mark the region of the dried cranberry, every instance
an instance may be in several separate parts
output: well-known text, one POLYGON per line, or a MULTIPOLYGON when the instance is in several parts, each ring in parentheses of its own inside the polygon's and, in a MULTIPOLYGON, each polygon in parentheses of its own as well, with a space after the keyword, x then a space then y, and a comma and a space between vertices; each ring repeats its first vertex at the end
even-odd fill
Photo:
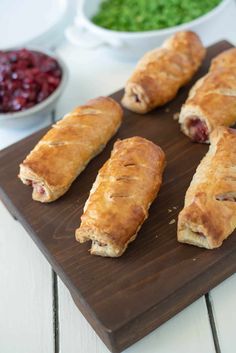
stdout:
POLYGON ((27 91, 25 91, 25 96, 27 93, 27 98, 30 103, 31 104, 32 104, 36 101, 37 93, 38 92, 31 90, 33 91, 29 90, 27 91))
POLYGON ((56 87, 57 87, 60 81, 60 79, 56 77, 50 76, 48 78, 48 83, 56 87))
POLYGON ((1 64, 0 62, 0 72, 4 75, 10 74, 11 72, 11 66, 7 64, 1 64))
POLYGON ((13 110, 15 111, 22 110, 26 105, 27 101, 24 97, 20 96, 19 96, 15 98, 14 98, 11 103, 12 107, 13 110))
POLYGON ((42 72, 48 72, 56 70, 58 66, 55 60, 49 58, 45 60, 42 66, 42 72))
POLYGON ((19 70, 24 70, 28 68, 29 64, 30 63, 26 60, 20 60, 16 63, 15 67, 19 70))
POLYGON ((7 56, 6 53, 2 52, 0 52, 0 64, 7 64, 8 62, 9 61, 7 56))
POLYGON ((61 77, 61 73, 60 69, 58 69, 54 71, 54 75, 55 77, 59 77, 60 78, 61 77))
MULTIPOLYGON (((22 87, 22 82, 19 80, 15 80, 11 81, 12 83, 12 89, 15 90, 16 90, 22 87)), ((10 82, 10 80, 6 81, 9 82, 10 82)))
POLYGON ((42 101, 49 96, 49 92, 48 89, 44 88, 45 89, 42 89, 39 93, 37 97, 37 101, 40 102, 42 101))
POLYGON ((10 103, 9 105, 10 101, 10 96, 9 96, 5 94, 2 98, 2 108, 4 112, 6 112, 10 110, 11 110, 10 103))

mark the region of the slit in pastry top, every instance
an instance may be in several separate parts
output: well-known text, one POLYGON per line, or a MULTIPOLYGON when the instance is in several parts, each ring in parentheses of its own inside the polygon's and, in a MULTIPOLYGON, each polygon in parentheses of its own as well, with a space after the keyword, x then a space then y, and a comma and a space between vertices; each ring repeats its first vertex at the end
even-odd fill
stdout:
POLYGON ((181 125, 181 129, 192 141, 202 143, 209 143, 209 136, 213 129, 219 126, 224 126, 228 127, 233 125, 236 121, 236 47, 225 51, 217 56, 212 60, 209 72, 203 77, 197 81, 190 91, 189 96, 185 103, 182 107, 179 116, 179 122, 181 125))
POLYGON ((22 163, 21 162, 19 177, 23 183, 33 188, 32 199, 42 202, 50 202, 56 200, 66 192, 74 180, 83 170, 92 158, 102 151, 109 140, 116 132, 121 124, 123 112, 119 104, 110 98, 105 97, 101 97, 89 101, 86 105, 78 107, 70 113, 66 114, 64 118, 56 123, 37 144, 22 163))
POLYGON ((85 204, 80 226, 76 231, 76 238, 79 242, 92 241, 91 254, 103 256, 117 257, 123 254, 129 243, 134 240, 143 223, 148 216, 148 210, 151 204, 157 195, 162 181, 162 175, 165 164, 165 155, 161 148, 150 141, 141 137, 134 137, 117 141, 114 145, 110 158, 103 166, 100 170, 90 192, 89 197, 85 204))
POLYGON ((137 113, 145 113, 172 100, 176 95, 179 89, 191 79, 200 66, 205 55, 205 50, 198 36, 194 32, 186 31, 182 31, 175 34, 165 41, 161 47, 153 50, 145 54, 143 58, 139 62, 136 68, 125 86, 125 92, 122 101, 123 106, 137 113))
POLYGON ((236 202, 236 191, 226 191, 226 192, 219 194, 218 193, 215 197, 217 201, 223 201, 232 202, 236 202))
POLYGON ((180 212, 178 220, 178 241, 210 249, 220 247, 225 238, 229 237, 236 227, 236 130, 223 127, 218 127, 211 133, 210 138, 211 145, 208 152, 199 165, 188 189, 185 198, 185 204, 183 210, 180 212))

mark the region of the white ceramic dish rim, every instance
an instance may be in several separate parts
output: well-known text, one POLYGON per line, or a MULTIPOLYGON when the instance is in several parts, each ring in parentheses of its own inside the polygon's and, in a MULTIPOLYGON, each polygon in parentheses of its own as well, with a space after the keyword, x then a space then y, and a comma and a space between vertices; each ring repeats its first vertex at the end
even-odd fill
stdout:
MULTIPOLYGON (((59 0, 60 4, 59 7, 61 7, 61 13, 56 22, 52 24, 50 28, 44 30, 33 38, 29 39, 29 41, 22 40, 17 43, 17 47, 21 47, 29 45, 30 46, 38 45, 38 43, 43 43, 43 44, 47 49, 48 45, 48 39, 52 36, 57 32, 60 31, 64 32, 63 31, 69 24, 72 18, 72 7, 69 1, 70 0, 59 0)), ((5 46, 0 50, 11 50, 12 47, 5 46)), ((50 40, 49 41, 50 45, 52 44, 50 40)))
POLYGON ((224 7, 228 5, 232 0, 223 0, 214 8, 210 11, 194 20, 185 23, 177 26, 171 27, 165 29, 145 31, 132 32, 118 31, 111 30, 98 26, 91 21, 86 15, 84 11, 85 1, 82 6, 82 12, 76 22, 79 22, 82 18, 82 20, 89 30, 89 28, 94 32, 102 34, 119 38, 132 38, 139 37, 139 38, 156 36, 158 34, 163 35, 167 35, 175 31, 183 30, 190 27, 188 25, 198 25, 202 23, 206 20, 214 16, 224 9, 224 7))
MULTIPOLYGON (((35 47, 31 47, 25 46, 25 48, 29 50, 36 51, 46 54, 56 59, 60 67, 62 74, 61 80, 58 86, 53 93, 49 95, 46 99, 32 107, 28 109, 16 112, 14 112, 0 113, 0 121, 10 119, 8 120, 24 118, 39 113, 49 106, 62 92, 65 87, 66 84, 68 79, 68 70, 63 60, 53 52, 52 51, 39 48, 35 47)), ((20 48, 13 48, 6 51, 12 50, 16 50, 20 48)))

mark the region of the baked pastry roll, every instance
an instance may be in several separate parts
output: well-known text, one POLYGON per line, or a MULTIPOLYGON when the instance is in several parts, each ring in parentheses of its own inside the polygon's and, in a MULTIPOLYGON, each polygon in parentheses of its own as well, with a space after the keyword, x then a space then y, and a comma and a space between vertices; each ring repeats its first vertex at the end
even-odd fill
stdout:
POLYGON ((199 38, 194 32, 187 31, 178 32, 164 42, 162 47, 153 50, 145 54, 138 64, 132 75, 128 81, 125 88, 125 93, 122 102, 123 106, 137 113, 145 113, 168 102, 175 97, 179 89, 191 79, 201 64, 206 52, 199 38))
POLYGON ((114 146, 110 159, 106 162, 100 170, 91 190, 89 197, 84 207, 84 212, 81 218, 81 225, 76 231, 76 240, 82 243, 89 240, 92 240, 91 254, 103 256, 117 257, 123 254, 129 243, 135 239, 137 234, 143 223, 148 216, 148 210, 151 204, 157 195, 162 181, 162 175, 165 164, 165 155, 161 148, 148 140, 141 137, 134 137, 117 141, 114 146))
POLYGON ((55 124, 38 143, 26 158, 20 166, 20 170, 19 177, 24 184, 33 186, 33 199, 42 202, 50 202, 56 200, 66 192, 74 180, 83 170, 92 158, 101 152, 111 137, 115 134, 121 123, 123 113, 120 105, 110 98, 102 97, 88 101, 86 105, 78 107, 55 124))
POLYGON ((190 92, 187 100, 180 111, 179 121, 182 131, 194 141, 204 143, 209 143, 209 135, 214 128, 218 126, 232 126, 236 121, 236 48, 232 48, 222 53, 212 60, 209 73, 196 82, 190 92))
POLYGON ((183 210, 180 212, 178 220, 178 241, 210 249, 219 247, 226 238, 233 232, 236 227, 236 130, 223 127, 219 127, 214 130, 210 136, 210 140, 211 144, 208 152, 199 165, 193 178, 185 197, 185 204, 183 210))

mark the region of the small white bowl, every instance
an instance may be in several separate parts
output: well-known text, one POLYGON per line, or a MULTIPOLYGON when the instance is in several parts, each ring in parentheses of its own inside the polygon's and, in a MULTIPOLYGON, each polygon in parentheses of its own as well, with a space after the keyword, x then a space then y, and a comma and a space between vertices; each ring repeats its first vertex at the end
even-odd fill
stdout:
POLYGON ((52 112, 55 107, 58 100, 64 90, 65 87, 68 80, 68 70, 63 60, 56 55, 52 51, 39 48, 25 47, 29 50, 33 50, 43 53, 52 57, 57 61, 61 70, 62 74, 61 80, 58 86, 52 94, 51 94, 45 99, 31 108, 23 110, 18 112, 14 112, 0 113, 0 127, 9 128, 15 128, 19 129, 24 128, 31 126, 38 125, 39 121, 46 118, 50 112, 52 112))
POLYGON ((200 35, 204 42, 206 36, 214 31, 224 13, 233 2, 233 0, 222 0, 220 4, 204 15, 190 22, 181 25, 160 30, 155 30, 139 32, 126 32, 110 30, 101 27, 94 24, 91 19, 97 11, 102 0, 85 0, 82 5, 75 20, 75 25, 67 29, 66 34, 68 39, 74 44, 80 46, 93 48, 102 45, 106 45, 116 57, 127 59, 136 59, 141 57, 146 52, 161 45, 165 39, 177 31, 184 30, 190 30, 194 31, 200 35))

